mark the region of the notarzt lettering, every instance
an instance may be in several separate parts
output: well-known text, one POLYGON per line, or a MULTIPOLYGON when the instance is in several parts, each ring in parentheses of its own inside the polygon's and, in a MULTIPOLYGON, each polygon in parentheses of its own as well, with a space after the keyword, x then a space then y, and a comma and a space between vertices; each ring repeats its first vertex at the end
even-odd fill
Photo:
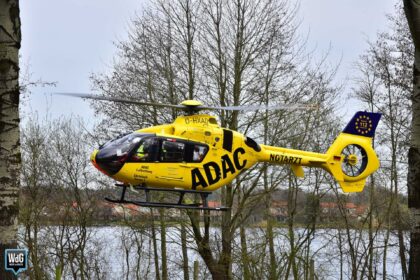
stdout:
POLYGON ((270 154, 270 161, 287 164, 297 164, 297 165, 301 164, 302 158, 298 157, 289 156, 283 155, 270 154))
POLYGON ((238 171, 242 170, 246 165, 247 160, 240 161, 239 154, 244 154, 245 150, 242 148, 237 148, 233 153, 233 162, 227 153, 221 157, 221 166, 215 162, 209 162, 203 165, 205 176, 205 178, 198 167, 191 170, 192 182, 192 189, 196 189, 198 186, 202 186, 204 188, 210 185, 217 183, 221 179, 225 179, 228 175, 228 173, 234 174, 238 171))

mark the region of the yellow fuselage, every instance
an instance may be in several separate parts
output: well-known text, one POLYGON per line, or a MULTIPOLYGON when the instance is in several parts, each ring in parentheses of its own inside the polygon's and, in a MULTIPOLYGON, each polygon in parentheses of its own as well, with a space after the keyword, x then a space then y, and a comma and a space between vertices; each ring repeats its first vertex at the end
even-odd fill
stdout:
MULTIPOLYGON (((135 133, 149 133, 161 141, 169 140, 181 143, 200 143, 207 146, 207 151, 203 159, 199 162, 184 160, 176 162, 163 162, 158 159, 152 162, 125 162, 116 174, 107 174, 116 180, 130 185, 145 185, 154 187, 175 188, 213 191, 229 183, 243 171, 248 169, 259 162, 268 162, 274 164, 284 164, 291 165, 293 171, 296 176, 304 177, 302 166, 320 167, 330 172, 340 184, 345 191, 361 191, 364 186, 365 178, 379 167, 379 162, 371 146, 371 138, 341 133, 326 154, 317 153, 262 145, 260 146, 251 139, 237 132, 219 126, 214 117, 207 115, 180 116, 171 124, 156 126, 139 130, 135 133), (369 166, 359 175, 351 178, 342 174, 341 167, 344 158, 341 154, 343 147, 352 142, 364 147, 370 159, 369 166)), ((96 167, 95 159, 96 150, 91 158, 96 167)))

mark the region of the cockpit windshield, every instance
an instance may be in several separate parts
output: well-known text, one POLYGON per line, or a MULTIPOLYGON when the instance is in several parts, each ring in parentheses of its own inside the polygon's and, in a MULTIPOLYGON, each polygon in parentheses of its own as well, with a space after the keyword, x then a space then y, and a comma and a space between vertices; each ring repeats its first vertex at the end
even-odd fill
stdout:
POLYGON ((202 162, 208 151, 208 146, 203 143, 188 141, 182 139, 161 137, 151 133, 139 133, 135 132, 128 134, 122 135, 108 142, 101 146, 95 156, 94 163, 102 171, 111 176, 119 172, 125 163, 138 163, 142 162, 147 163, 162 162, 169 163, 192 162, 202 162))
POLYGON ((153 135, 152 134, 134 133, 130 133, 109 141, 100 147, 98 152, 96 156, 96 161, 99 166, 108 173, 113 174, 119 171, 122 166, 133 150, 137 149, 141 142, 153 135))
POLYGON ((103 145, 100 149, 103 150, 114 151, 117 156, 121 156, 128 153, 134 145, 138 143, 146 136, 151 136, 148 134, 131 133, 118 138, 109 141, 103 145))

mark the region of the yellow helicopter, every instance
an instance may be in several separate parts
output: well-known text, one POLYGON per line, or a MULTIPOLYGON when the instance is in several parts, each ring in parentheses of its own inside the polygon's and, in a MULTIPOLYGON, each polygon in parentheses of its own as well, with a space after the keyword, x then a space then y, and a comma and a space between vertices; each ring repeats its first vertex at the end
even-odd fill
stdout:
MULTIPOLYGON (((225 207, 208 207, 207 196, 213 191, 229 183, 243 171, 248 169, 260 162, 290 166, 296 177, 304 177, 303 166, 321 168, 332 174, 344 192, 359 192, 363 190, 367 177, 379 168, 380 163, 372 145, 372 139, 382 114, 369 112, 357 112, 345 128, 334 141, 325 154, 258 144, 252 139, 240 133, 219 126, 215 117, 205 114, 198 114, 201 109, 243 110, 241 106, 225 107, 208 107, 195 100, 187 100, 178 105, 143 102, 85 94, 64 94, 84 98, 183 109, 187 111, 186 115, 177 117, 172 123, 145 128, 120 136, 102 145, 92 153, 90 158, 94 166, 108 176, 122 183, 116 185, 123 187, 120 199, 107 199, 108 201, 118 203, 131 203, 148 207, 166 207, 211 210, 226 210, 225 207), (180 195, 177 203, 166 203, 152 202, 149 195, 150 191, 163 191, 176 192, 180 195), (146 191, 146 201, 125 200, 127 186, 146 191), (201 195, 202 203, 184 203, 183 198, 186 193, 197 193, 201 195)), ((250 109, 279 109, 275 106, 266 107, 257 106, 250 109)))

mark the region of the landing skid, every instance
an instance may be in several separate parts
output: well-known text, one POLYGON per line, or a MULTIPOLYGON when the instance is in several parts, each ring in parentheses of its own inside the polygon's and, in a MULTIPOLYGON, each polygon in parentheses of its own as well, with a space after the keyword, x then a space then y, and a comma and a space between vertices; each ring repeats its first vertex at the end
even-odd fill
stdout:
POLYGON ((145 201, 130 200, 126 200, 125 196, 128 185, 122 184, 116 184, 116 186, 123 187, 120 199, 105 198, 105 200, 112 203, 127 204, 132 204, 144 207, 171 208, 185 209, 198 210, 225 211, 229 209, 228 207, 210 207, 209 208, 207 198, 213 192, 190 190, 177 189, 159 188, 151 188, 143 186, 134 186, 133 188, 136 190, 144 191, 146 199, 145 201), (177 203, 168 203, 152 202, 150 196, 152 191, 159 192, 167 192, 178 193, 179 197, 177 203), (183 203, 184 195, 189 193, 199 194, 201 198, 201 203, 183 203))

